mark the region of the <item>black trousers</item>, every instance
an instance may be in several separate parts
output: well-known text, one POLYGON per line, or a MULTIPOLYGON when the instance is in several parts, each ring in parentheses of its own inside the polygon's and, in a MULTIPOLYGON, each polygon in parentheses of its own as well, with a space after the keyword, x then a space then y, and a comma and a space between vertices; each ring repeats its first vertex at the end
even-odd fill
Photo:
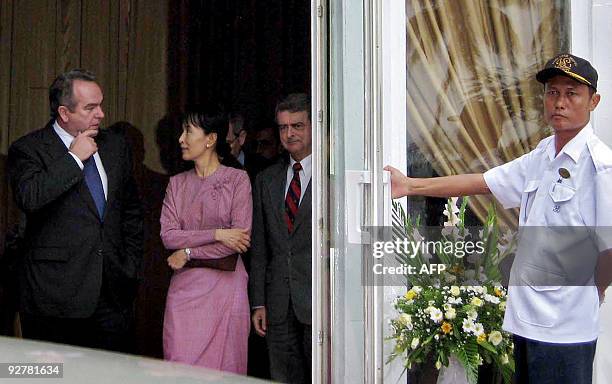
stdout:
POLYGON ((514 335, 515 381, 521 384, 588 384, 592 383, 593 363, 596 347, 596 341, 582 343, 562 344, 541 342, 514 335))
POLYGON ((293 310, 292 304, 289 302, 287 318, 285 322, 278 324, 268 324, 266 339, 268 345, 270 361, 270 372, 273 380, 285 383, 311 383, 311 364, 312 358, 311 335, 312 329, 311 324, 305 324, 300 322, 297 318, 293 310))
POLYGON ((106 294, 102 293, 96 309, 93 315, 87 318, 66 318, 43 316, 20 312, 22 332, 24 338, 86 347, 128 353, 133 353, 135 349, 135 341, 133 329, 133 308, 120 308, 111 304, 106 294))

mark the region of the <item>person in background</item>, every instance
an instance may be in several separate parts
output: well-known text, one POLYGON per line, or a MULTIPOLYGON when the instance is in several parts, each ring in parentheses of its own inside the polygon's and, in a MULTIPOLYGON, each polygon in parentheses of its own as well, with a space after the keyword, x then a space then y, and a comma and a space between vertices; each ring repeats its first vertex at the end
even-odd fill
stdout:
POLYGON ((248 136, 248 132, 245 125, 245 121, 241 114, 233 113, 235 114, 230 114, 229 123, 229 127, 226 139, 227 142, 230 146, 232 154, 247 172, 252 183, 254 181, 255 177, 259 172, 270 164, 268 160, 254 153, 245 150, 245 143, 248 136))
POLYGON ((245 144, 247 137, 248 132, 245 127, 245 123, 244 118, 241 114, 235 113, 231 113, 229 119, 229 127, 227 136, 226 140, 230 147, 232 156, 234 156, 244 167, 245 159, 245 154, 242 149, 245 144))
POLYGON ((238 254, 246 252, 249 247, 252 215, 251 187, 247 173, 240 169, 230 152, 230 148, 226 141, 228 126, 227 119, 216 114, 200 112, 191 112, 184 115, 182 121, 183 131, 179 139, 183 160, 194 162, 194 168, 172 177, 169 182, 161 213, 161 238, 166 248, 174 251, 168 258, 168 264, 174 270, 167 296, 164 320, 163 341, 165 359, 240 374, 246 374, 247 364, 247 343, 250 327, 247 287, 248 277, 242 261, 238 254))
POLYGON ((278 134, 278 129, 274 121, 270 121, 264 125, 264 127, 256 133, 255 143, 256 145, 255 153, 265 159, 271 164, 275 163, 277 161, 280 154, 280 146, 278 134))

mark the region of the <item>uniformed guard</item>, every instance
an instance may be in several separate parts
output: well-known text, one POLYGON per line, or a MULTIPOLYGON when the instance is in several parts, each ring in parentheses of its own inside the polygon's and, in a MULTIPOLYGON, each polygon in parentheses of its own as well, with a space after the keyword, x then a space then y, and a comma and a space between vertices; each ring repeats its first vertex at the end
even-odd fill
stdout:
POLYGON ((519 226, 521 235, 511 274, 508 300, 503 329, 514 334, 514 352, 517 383, 591 383, 593 362, 599 326, 599 306, 612 279, 609 267, 612 263, 612 242, 606 230, 612 227, 612 150, 595 135, 590 123, 590 115, 601 99, 597 91, 598 73, 587 60, 565 53, 553 57, 535 77, 544 85, 544 116, 555 135, 543 139, 534 150, 514 160, 481 174, 471 174, 422 179, 406 177, 398 170, 388 165, 385 169, 391 172, 393 197, 421 195, 443 197, 482 194, 492 194, 506 208, 520 207, 519 226))

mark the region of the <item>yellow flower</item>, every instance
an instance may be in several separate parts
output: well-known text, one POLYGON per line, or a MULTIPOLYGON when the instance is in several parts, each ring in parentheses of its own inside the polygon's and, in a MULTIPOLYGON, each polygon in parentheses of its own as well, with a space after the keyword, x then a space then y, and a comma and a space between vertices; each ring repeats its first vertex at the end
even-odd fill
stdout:
POLYGON ((453 308, 449 308, 445 313, 445 317, 450 320, 454 319, 456 316, 456 310, 453 308))
POLYGON ((488 341, 495 346, 497 346, 501 343, 503 338, 501 333, 498 331, 492 331, 489 336, 488 341))
POLYGON ((439 369, 441 368, 442 364, 440 361, 441 360, 437 360, 435 364, 436 369, 440 370, 439 369))
POLYGON ((471 305, 472 304, 478 307, 479 307, 483 305, 483 301, 479 298, 477 297, 473 297, 471 301, 471 305))
POLYGON ((477 340, 478 343, 481 343, 485 341, 486 339, 486 333, 481 333, 483 334, 478 335, 477 340))
POLYGON ((501 297, 502 295, 502 291, 498 288, 500 287, 495 287, 494 289, 494 293, 497 297, 501 297))
POLYGON ((413 300, 417 295, 417 293, 412 290, 410 290, 405 294, 405 298, 408 300, 413 300))
POLYGON ((460 288, 457 286, 451 286, 450 291, 451 294, 456 297, 460 295, 460 288))
POLYGON ((451 332, 452 328, 452 324, 451 324, 447 322, 443 322, 442 326, 441 327, 441 331, 442 329, 443 333, 448 334, 451 332))
POLYGON ((405 326, 407 326, 412 323, 411 319, 411 315, 404 313, 402 313, 399 317, 399 322, 405 326))

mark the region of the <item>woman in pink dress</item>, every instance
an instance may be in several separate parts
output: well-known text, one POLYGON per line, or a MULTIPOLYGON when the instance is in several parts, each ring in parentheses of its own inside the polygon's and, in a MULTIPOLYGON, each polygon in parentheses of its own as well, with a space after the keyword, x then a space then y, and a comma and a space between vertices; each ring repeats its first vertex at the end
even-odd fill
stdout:
POLYGON ((246 171, 223 165, 237 162, 231 157, 229 147, 225 140, 228 124, 226 119, 201 113, 187 113, 183 119, 183 132, 179 139, 183 159, 195 162, 195 168, 171 177, 166 193, 161 214, 161 237, 166 248, 176 251, 168 258, 168 263, 174 271, 167 296, 164 320, 163 341, 165 359, 199 366, 242 374, 246 374, 247 364, 247 345, 250 326, 250 311, 247 292, 248 277, 241 259, 237 254, 245 252, 250 245, 252 210, 251 186, 246 171))

